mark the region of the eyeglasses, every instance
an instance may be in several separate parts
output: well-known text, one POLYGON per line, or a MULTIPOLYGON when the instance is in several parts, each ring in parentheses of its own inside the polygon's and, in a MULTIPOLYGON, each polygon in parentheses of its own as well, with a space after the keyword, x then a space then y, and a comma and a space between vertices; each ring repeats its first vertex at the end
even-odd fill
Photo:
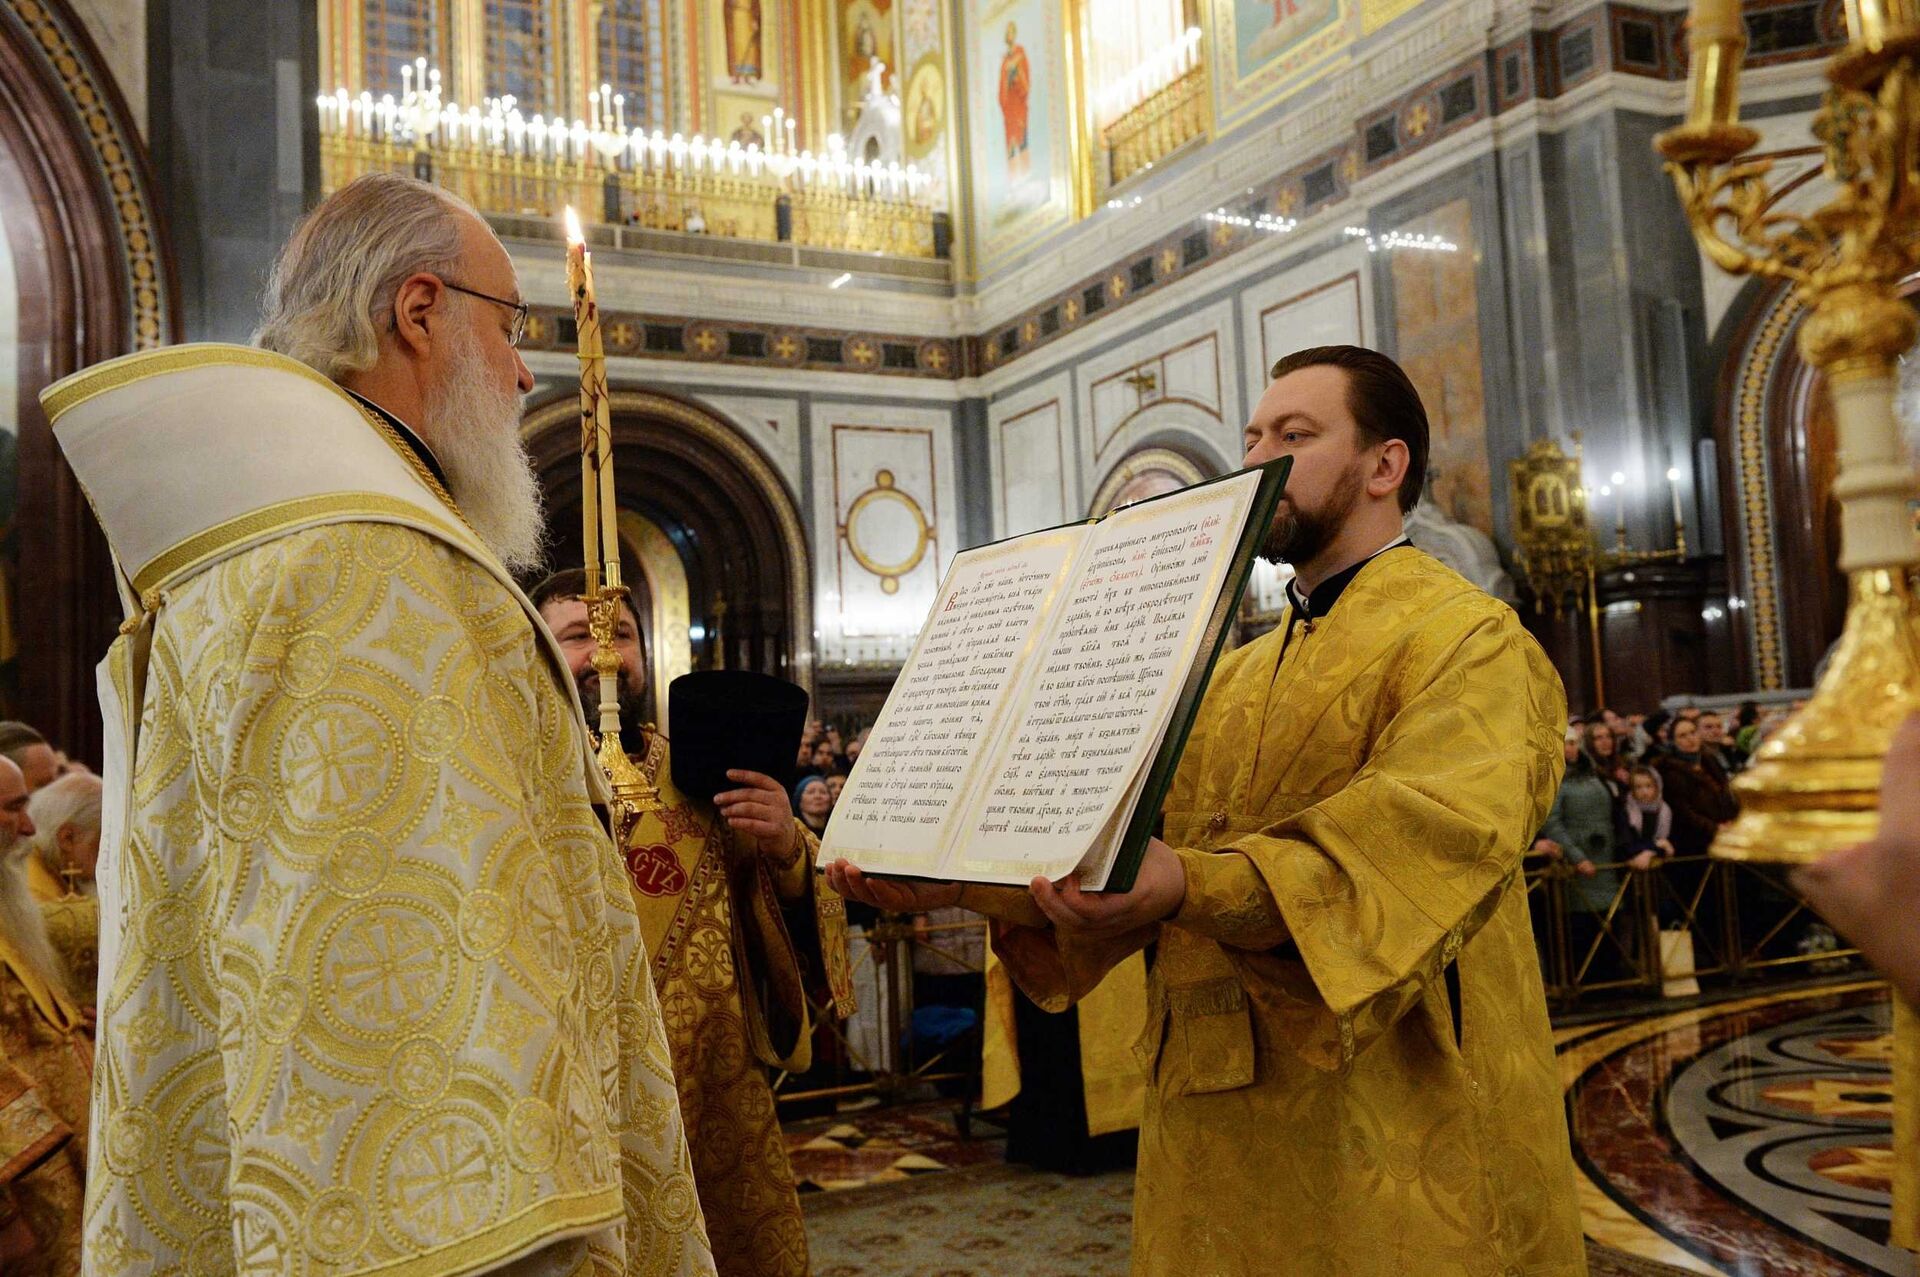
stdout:
POLYGON ((501 298, 468 288, 443 278, 441 282, 449 289, 510 309, 514 316, 509 336, 510 344, 517 347, 524 334, 530 311, 529 304, 501 298))

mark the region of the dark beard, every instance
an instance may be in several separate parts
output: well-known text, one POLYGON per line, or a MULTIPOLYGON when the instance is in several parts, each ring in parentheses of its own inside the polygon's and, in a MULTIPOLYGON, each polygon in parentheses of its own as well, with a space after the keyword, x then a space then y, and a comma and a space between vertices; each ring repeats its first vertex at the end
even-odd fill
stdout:
POLYGON ((1343 475, 1323 506, 1312 512, 1285 502, 1276 514, 1258 556, 1275 565, 1284 562, 1296 566, 1313 561, 1337 535, 1358 503, 1363 484, 1362 476, 1357 465, 1343 475))
MULTIPOLYGON (((623 680, 620 684, 618 703, 623 738, 629 748, 637 747, 638 739, 636 733, 652 718, 650 700, 643 688, 635 688, 631 682, 623 680)), ((588 725, 597 733, 599 729, 599 675, 591 671, 578 680, 579 695, 588 725)))

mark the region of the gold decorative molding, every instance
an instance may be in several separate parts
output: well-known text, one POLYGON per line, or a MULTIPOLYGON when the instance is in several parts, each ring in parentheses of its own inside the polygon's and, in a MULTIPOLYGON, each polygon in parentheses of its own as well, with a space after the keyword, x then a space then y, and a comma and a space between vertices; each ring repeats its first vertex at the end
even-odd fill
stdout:
POLYGON ((623 539, 632 547, 649 590, 651 634, 648 675, 654 699, 655 720, 663 733, 671 735, 666 690, 674 679, 692 671, 690 591, 684 563, 666 533, 649 518, 626 508, 618 512, 618 528, 623 539))
POLYGON ((128 292, 132 348, 137 351, 159 347, 172 337, 170 315, 175 300, 170 294, 152 193, 140 159, 145 147, 127 125, 123 113, 113 108, 119 93, 53 12, 37 0, 13 0, 10 7, 54 72, 71 107, 83 126, 78 132, 94 156, 101 181, 112 196, 128 292))
POLYGON ((1144 473, 1158 469, 1173 474, 1185 487, 1200 482, 1209 475, 1188 456, 1172 448, 1148 446, 1136 450, 1121 458, 1096 487, 1095 495, 1089 507, 1089 515, 1096 517, 1109 513, 1118 497, 1130 482, 1144 473))

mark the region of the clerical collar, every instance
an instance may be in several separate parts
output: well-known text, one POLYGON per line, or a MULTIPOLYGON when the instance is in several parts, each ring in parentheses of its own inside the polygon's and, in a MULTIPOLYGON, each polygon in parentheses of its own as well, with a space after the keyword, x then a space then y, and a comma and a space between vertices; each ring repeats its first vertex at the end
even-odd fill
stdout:
POLYGON ((1310 627, 1313 622, 1328 615, 1343 592, 1365 566, 1379 556, 1396 547, 1412 544, 1403 533, 1371 554, 1323 581, 1308 594, 1303 595, 1299 589, 1297 577, 1289 581, 1286 587, 1290 604, 1295 615, 1307 622, 1310 627))
POLYGON ((347 389, 347 393, 359 403, 374 412, 393 429, 402 442, 416 455, 443 487, 447 487, 447 476, 437 457, 415 431, 382 406, 357 392, 347 389))

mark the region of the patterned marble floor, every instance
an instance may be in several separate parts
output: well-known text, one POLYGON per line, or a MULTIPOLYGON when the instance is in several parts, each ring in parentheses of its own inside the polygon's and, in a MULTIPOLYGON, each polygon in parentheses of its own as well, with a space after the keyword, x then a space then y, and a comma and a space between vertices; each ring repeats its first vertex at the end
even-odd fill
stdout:
MULTIPOLYGON (((1914 1255, 1889 1247, 1887 1236, 1891 1159, 1889 1003, 1883 984, 1859 982, 1787 991, 1564 1028, 1556 1032, 1593 1273, 1615 1275, 1685 1272, 1750 1277, 1920 1277, 1914 1255)), ((960 1138, 949 1104, 931 1103, 820 1119, 789 1128, 788 1144, 806 1201, 818 1272, 833 1277, 1124 1272, 1124 1219, 1132 1177, 1127 1171, 1077 1182, 1000 1164, 1003 1140, 960 1138), (1016 1238, 1034 1195, 1054 1195, 1074 1223, 1042 1236, 1016 1238), (920 1254, 902 1242, 920 1235, 891 1219, 896 1203, 942 1221, 920 1254)))
POLYGON ((1864 983, 1750 998, 1627 1022, 1594 1025, 1560 1034, 1560 1052, 1588 1235, 1619 1250, 1691 1271, 1750 1277, 1766 1274, 1914 1276, 1915 1256, 1888 1245, 1891 1119, 1889 1006, 1884 985, 1864 983))

